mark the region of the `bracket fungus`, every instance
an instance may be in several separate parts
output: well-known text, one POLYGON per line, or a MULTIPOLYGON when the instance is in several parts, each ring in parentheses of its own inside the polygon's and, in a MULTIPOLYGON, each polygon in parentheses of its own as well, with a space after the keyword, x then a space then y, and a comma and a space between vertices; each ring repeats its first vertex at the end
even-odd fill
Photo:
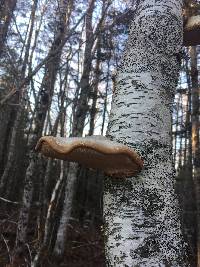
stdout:
POLYGON ((61 137, 45 136, 41 138, 38 142, 36 147, 36 151, 40 152, 44 155, 48 157, 70 161, 79 163, 88 168, 97 169, 104 171, 108 175, 114 177, 129 177, 133 176, 141 170, 143 166, 143 161, 135 151, 127 146, 117 142, 111 141, 107 138, 102 136, 75 137, 63 138, 61 137))
POLYGON ((184 46, 192 46, 199 45, 200 43, 200 15, 195 15, 190 17, 189 17, 187 22, 184 28, 184 38, 183 42, 184 46))

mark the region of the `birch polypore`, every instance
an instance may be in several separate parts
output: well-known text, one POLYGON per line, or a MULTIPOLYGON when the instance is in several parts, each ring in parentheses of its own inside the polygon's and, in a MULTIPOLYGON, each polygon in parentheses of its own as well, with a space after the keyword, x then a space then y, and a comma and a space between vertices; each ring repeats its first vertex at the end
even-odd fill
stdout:
POLYGON ((124 266, 131 267, 150 267, 167 266, 178 267, 189 266, 185 259, 184 245, 180 231, 177 202, 174 191, 174 169, 172 163, 171 125, 171 116, 173 97, 179 70, 178 55, 181 49, 183 32, 182 25, 182 0, 142 0, 137 8, 134 21, 131 22, 129 37, 121 63, 116 76, 116 88, 113 100, 109 126, 108 135, 112 140, 125 144, 137 151, 144 159, 144 167, 141 173, 134 177, 126 179, 106 179, 104 193, 104 208, 106 253, 108 266, 120 267, 124 266))
POLYGON ((75 137, 66 138, 58 137, 47 136, 41 138, 36 146, 36 150, 41 152, 46 156, 79 163, 84 165, 86 167, 96 169, 103 170, 107 175, 117 177, 128 177, 132 176, 141 170, 143 165, 143 161, 141 159, 134 150, 122 144, 112 141, 105 137, 101 136, 75 137))

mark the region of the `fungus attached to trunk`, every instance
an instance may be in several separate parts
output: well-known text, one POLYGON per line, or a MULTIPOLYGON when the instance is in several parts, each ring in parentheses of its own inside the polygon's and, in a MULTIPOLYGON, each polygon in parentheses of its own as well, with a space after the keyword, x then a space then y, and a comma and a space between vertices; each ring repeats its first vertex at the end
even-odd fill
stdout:
POLYGON ((133 176, 141 170, 143 166, 143 161, 135 151, 127 146, 114 141, 110 141, 108 138, 101 136, 90 136, 82 138, 76 137, 65 138, 59 137, 45 136, 40 139, 36 147, 36 151, 40 152, 44 155, 48 157, 60 159, 79 163, 88 168, 97 169, 104 171, 107 175, 115 177, 129 177, 133 176))
POLYGON ((184 28, 184 36, 183 45, 186 46, 195 46, 200 44, 200 15, 196 15, 188 18, 187 22, 184 28))

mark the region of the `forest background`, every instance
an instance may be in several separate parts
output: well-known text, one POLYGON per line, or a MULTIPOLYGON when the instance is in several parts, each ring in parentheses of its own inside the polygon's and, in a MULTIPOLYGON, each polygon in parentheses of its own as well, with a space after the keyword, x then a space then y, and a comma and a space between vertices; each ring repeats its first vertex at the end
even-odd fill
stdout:
MULTIPOLYGON (((0 266, 6 266, 14 256, 14 266, 30 266, 31 262, 35 266, 105 266, 102 227, 102 199, 103 181, 99 172, 79 167, 76 179, 69 184, 67 163, 59 160, 48 159, 35 153, 35 146, 41 135, 67 136, 106 135, 108 120, 115 80, 115 71, 118 67, 128 33, 130 15, 130 1, 106 0, 59 0, 55 1, 49 0, 0 0, 0 7, 0 177, 0 266)), ((191 266, 196 266, 197 244, 197 230, 200 226, 200 220, 197 210, 200 198, 199 181, 194 176, 194 166, 199 160, 199 130, 194 129, 192 117, 199 114, 199 86, 200 46, 184 47, 180 58, 181 70, 173 107, 173 158, 177 173, 175 183, 181 209, 181 220, 184 237, 188 245, 188 250, 191 266)), ((131 3, 134 10, 134 0, 131 3)))

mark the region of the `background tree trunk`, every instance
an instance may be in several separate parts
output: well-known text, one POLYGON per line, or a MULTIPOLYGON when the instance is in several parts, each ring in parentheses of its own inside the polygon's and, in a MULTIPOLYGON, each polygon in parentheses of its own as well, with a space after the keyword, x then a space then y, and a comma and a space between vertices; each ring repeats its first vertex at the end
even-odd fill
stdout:
POLYGON ((6 40, 10 23, 11 21, 12 16, 16 6, 17 0, 5 0, 1 2, 0 11, 0 47, 0 56, 1 56, 4 49, 4 47, 6 40))
MULTIPOLYGON (((18 135, 18 133, 23 123, 23 118, 25 110, 25 107, 27 95, 27 89, 23 88, 19 94, 20 95, 19 100, 19 105, 11 134, 10 143, 9 147, 7 160, 5 166, 1 179, 0 188, 0 194, 5 196, 9 195, 6 192, 8 188, 7 188, 10 181, 11 171, 13 168, 15 164, 16 155, 16 147, 18 135)), ((28 36, 27 45, 26 43, 25 53, 22 65, 22 69, 20 77, 22 81, 23 80, 25 79, 26 71, 29 57, 31 40, 33 35, 33 31, 35 20, 35 14, 37 9, 38 1, 39 0, 34 0, 32 7, 30 22, 30 30, 28 36)))
MULTIPOLYGON (((25 184, 24 189, 22 206, 19 217, 17 233, 15 248, 14 253, 14 257, 13 262, 24 249, 24 245, 26 241, 26 238, 28 226, 28 222, 30 207, 32 200, 34 185, 35 169, 38 164, 38 160, 37 156, 34 151, 37 141, 41 137, 47 113, 50 107, 53 95, 56 78, 60 62, 60 59, 62 50, 61 50, 53 57, 47 63, 45 67, 45 74, 43 78, 42 86, 40 91, 39 102, 37 109, 33 135, 30 137, 28 145, 30 149, 29 156, 29 164, 27 168, 25 179, 25 184)), ((65 36, 68 24, 66 22, 66 16, 70 15, 72 6, 65 1, 60 0, 60 6, 59 21, 57 26, 58 31, 56 33, 55 39, 49 52, 51 55, 59 47, 65 36), (68 15, 68 10, 70 10, 70 12, 68 15)), ((67 20, 69 23, 69 16, 67 20)))
POLYGON ((197 57, 196 47, 191 47, 190 49, 191 65, 191 77, 192 93, 191 91, 192 99, 192 114, 191 118, 192 130, 192 141, 191 139, 192 145, 193 167, 193 176, 195 188, 196 197, 197 217, 197 266, 199 267, 200 265, 200 153, 199 132, 199 122, 200 124, 199 117, 199 93, 198 78, 197 57))

